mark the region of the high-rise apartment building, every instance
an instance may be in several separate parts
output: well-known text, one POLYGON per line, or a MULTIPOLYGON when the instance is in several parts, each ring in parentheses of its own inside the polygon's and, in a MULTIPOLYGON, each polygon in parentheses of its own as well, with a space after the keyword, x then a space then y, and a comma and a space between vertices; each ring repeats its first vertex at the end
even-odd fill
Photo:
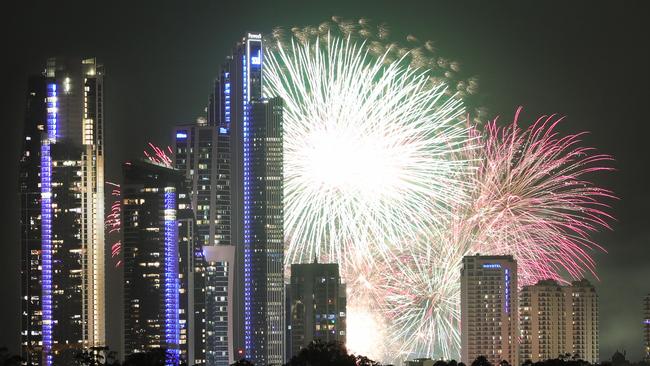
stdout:
POLYGON ((183 169, 179 164, 185 164, 194 175, 208 167, 211 171, 199 184, 210 188, 209 211, 197 196, 202 187, 196 188, 198 217, 202 210, 209 221, 204 251, 209 258, 206 273, 206 325, 207 343, 213 342, 213 346, 208 346, 207 360, 209 365, 225 365, 245 356, 256 364, 280 363, 284 362, 283 210, 282 111, 282 100, 262 98, 263 66, 262 38, 260 34, 248 33, 235 47, 223 65, 209 102, 205 136, 210 139, 210 161, 201 168, 196 157, 202 145, 201 138, 192 137, 201 134, 202 127, 176 129, 177 149, 189 149, 176 158, 176 167, 183 169), (188 145, 179 144, 179 137, 188 136, 188 145), (216 349, 221 350, 227 344, 227 355, 216 349))
POLYGON ((288 325, 287 342, 287 359, 295 356, 312 341, 317 339, 326 342, 338 341, 345 344, 346 338, 346 298, 345 285, 341 283, 338 264, 308 263, 310 264, 291 264, 291 277, 287 295, 287 321, 288 325))
POLYGON ((567 337, 566 323, 567 319, 567 300, 563 287, 553 280, 543 280, 534 285, 523 287, 520 294, 519 307, 521 340, 520 347, 520 360, 524 361, 529 360, 535 362, 558 358, 566 353, 567 337))
POLYGON ((530 360, 534 362, 552 359, 567 355, 594 363, 598 362, 598 299, 594 288, 587 280, 575 281, 565 287, 552 280, 543 280, 534 285, 523 287, 520 296, 520 328, 521 334, 520 357, 521 361, 530 360))
POLYGON ((468 364, 475 360, 478 356, 485 356, 492 364, 497 364, 504 360, 513 365, 518 365, 518 310, 517 287, 517 264, 512 256, 483 256, 478 255, 464 257, 461 272, 461 335, 462 361, 468 364))
POLYGON ((124 183, 122 189, 124 279, 125 352, 129 354, 157 348, 166 348, 173 357, 195 364, 204 362, 197 346, 202 335, 203 303, 201 292, 197 293, 196 260, 200 260, 201 247, 197 243, 194 225, 194 213, 191 208, 190 196, 185 175, 177 170, 147 162, 124 163, 123 170, 124 183))
POLYGON ((201 357, 210 366, 232 364, 228 344, 232 337, 227 334, 229 314, 228 309, 228 276, 234 264, 214 254, 224 252, 211 250, 213 246, 229 246, 229 192, 228 149, 220 154, 218 147, 224 149, 223 144, 218 141, 224 138, 213 121, 209 122, 204 118, 198 118, 196 123, 177 126, 174 131, 175 150, 174 159, 174 167, 184 173, 189 182, 191 206, 196 216, 196 233, 199 247, 206 248, 202 253, 209 253, 209 261, 206 255, 200 262, 203 266, 197 269, 197 279, 203 282, 199 295, 204 299, 203 310, 201 345, 201 357))
POLYGON ((103 67, 93 59, 70 62, 48 58, 44 73, 29 78, 23 146, 20 167, 22 281, 22 354, 28 363, 49 365, 71 363, 75 353, 85 347, 105 346, 104 205, 103 67))
POLYGON ((599 362, 599 315, 598 296, 594 287, 585 279, 578 281, 574 281, 568 286, 562 287, 565 292, 567 311, 566 328, 567 350, 572 356, 589 362, 594 364, 599 362))
POLYGON ((643 298, 643 355, 645 362, 650 361, 650 293, 643 298))

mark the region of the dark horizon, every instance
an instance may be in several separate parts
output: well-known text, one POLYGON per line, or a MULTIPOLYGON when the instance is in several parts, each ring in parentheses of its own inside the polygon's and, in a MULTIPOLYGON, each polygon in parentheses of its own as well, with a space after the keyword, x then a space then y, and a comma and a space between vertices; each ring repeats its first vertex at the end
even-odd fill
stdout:
MULTIPOLYGON (((524 106, 521 122, 531 123, 538 115, 556 113, 567 116, 560 128, 563 133, 589 131, 583 143, 615 158, 613 173, 594 176, 598 184, 613 190, 620 199, 613 202, 613 230, 596 234, 593 239, 608 252, 594 252, 598 278, 590 277, 600 295, 600 360, 608 360, 616 350, 626 350, 629 360, 640 360, 642 349, 642 299, 650 290, 650 232, 647 228, 650 199, 644 168, 650 167, 650 156, 644 143, 650 131, 645 107, 648 99, 650 52, 646 44, 650 26, 641 1, 595 3, 585 1, 532 3, 506 2, 495 5, 478 2, 425 2, 333 1, 316 5, 292 1, 239 4, 203 1, 187 6, 170 1, 99 5, 80 2, 35 2, 23 3, 3 12, 2 27, 7 39, 3 61, 2 119, 6 127, 2 155, 7 163, 4 191, 9 193, 2 210, 2 227, 5 238, 0 270, 4 298, 0 306, 0 346, 7 345, 12 353, 19 353, 20 319, 20 252, 17 179, 28 76, 42 71, 48 56, 63 56, 68 58, 97 57, 106 68, 106 118, 107 180, 119 180, 121 162, 140 157, 148 140, 161 145, 171 144, 171 132, 174 125, 191 122, 204 114, 212 84, 226 55, 246 31, 269 32, 275 26, 318 24, 334 15, 352 19, 366 18, 389 24, 395 36, 411 34, 421 39, 432 39, 442 54, 460 62, 465 73, 479 77, 481 96, 491 118, 501 114, 501 122, 510 121, 518 106, 524 106)), ((119 350, 115 325, 108 324, 110 348, 119 350)))

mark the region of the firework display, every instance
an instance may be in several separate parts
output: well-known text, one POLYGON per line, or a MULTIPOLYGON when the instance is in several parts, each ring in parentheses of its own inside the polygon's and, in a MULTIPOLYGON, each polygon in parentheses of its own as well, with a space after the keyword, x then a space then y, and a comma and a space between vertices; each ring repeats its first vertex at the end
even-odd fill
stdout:
POLYGON ((580 134, 559 136, 555 129, 562 119, 554 115, 541 117, 527 129, 519 127, 520 107, 511 124, 505 127, 498 127, 496 119, 485 126, 479 149, 471 151, 477 163, 477 168, 471 181, 469 202, 456 207, 446 230, 436 232, 442 235, 426 238, 405 247, 403 251, 395 251, 387 262, 380 263, 371 282, 373 306, 379 307, 388 324, 387 328, 392 337, 386 339, 389 348, 403 357, 433 355, 448 359, 457 357, 460 346, 460 268, 463 256, 476 254, 513 255, 518 261, 520 285, 528 285, 550 278, 564 283, 582 277, 588 272, 595 276, 594 263, 590 253, 602 248, 590 240, 590 234, 602 228, 608 228, 609 215, 604 200, 615 198, 611 191, 597 187, 585 178, 592 173, 609 170, 610 156, 593 153, 592 149, 580 146, 580 134))
POLYGON ((288 245, 285 257, 289 263, 311 260, 315 257, 344 264, 344 252, 364 252, 369 259, 374 251, 385 252, 413 239, 418 235, 441 227, 450 207, 465 199, 463 185, 467 181, 469 162, 450 158, 467 148, 467 128, 459 119, 463 112, 460 99, 448 96, 445 84, 433 85, 429 74, 404 66, 405 57, 388 62, 388 51, 378 57, 371 56, 363 44, 326 33, 323 39, 317 38, 313 43, 292 41, 286 45, 278 41, 276 50, 266 55, 265 94, 279 96, 284 99, 285 225, 288 245))
POLYGON ((608 227, 609 215, 606 203, 614 194, 589 182, 590 174, 609 170, 610 157, 581 146, 581 134, 560 136, 556 125, 563 120, 554 115, 541 117, 529 127, 520 127, 520 109, 507 127, 499 127, 497 120, 482 124, 484 113, 475 107, 476 80, 461 76, 458 63, 439 57, 431 42, 421 42, 409 35, 405 43, 392 41, 386 25, 372 26, 368 20, 348 21, 335 18, 318 26, 276 30, 267 37, 264 95, 284 98, 285 224, 286 264, 313 261, 338 262, 348 288, 348 321, 347 343, 349 350, 386 362, 401 362, 410 357, 458 358, 460 345, 460 265, 465 254, 512 254, 518 262, 520 286, 550 277, 563 282, 595 272, 591 252, 602 249, 589 238, 594 231, 608 227))

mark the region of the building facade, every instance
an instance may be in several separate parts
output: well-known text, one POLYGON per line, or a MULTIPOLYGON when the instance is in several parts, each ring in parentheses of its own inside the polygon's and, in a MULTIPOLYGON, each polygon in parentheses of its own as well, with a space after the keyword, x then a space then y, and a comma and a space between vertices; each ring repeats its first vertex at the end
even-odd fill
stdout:
MULTIPOLYGON (((206 299, 207 313, 207 342, 214 342, 208 350, 217 350, 212 359, 208 356, 208 364, 225 365, 245 357, 257 364, 283 363, 285 349, 284 334, 283 223, 282 100, 262 98, 263 64, 262 34, 248 33, 234 48, 223 64, 208 105, 206 124, 211 137, 210 184, 211 195, 209 233, 204 251, 211 258, 206 273, 206 289, 212 294, 206 299), (227 344, 227 355, 221 351, 227 344)), ((179 133, 182 138, 185 134, 182 130, 176 129, 177 146, 179 133)))
POLYGON ((291 277, 287 292, 287 321, 288 325, 287 346, 287 359, 296 355, 312 341, 317 339, 326 342, 336 341, 345 344, 346 340, 346 298, 345 285, 341 283, 338 264, 333 264, 310 263, 311 264, 291 264, 291 277))
POLYGON ((44 72, 29 79, 22 155, 20 165, 21 229, 22 355, 30 364, 70 363, 76 352, 84 348, 105 345, 104 206, 103 66, 92 59, 70 62, 53 58, 47 60, 44 72))
POLYGON ((535 362, 558 358, 558 356, 566 354, 569 350, 566 349, 567 341, 567 301, 563 287, 553 280, 543 280, 534 285, 523 287, 520 294, 519 308, 521 340, 520 349, 520 358, 522 362, 528 360, 535 362))
POLYGON ((595 289, 586 279, 563 286, 559 285, 555 280, 543 280, 534 285, 523 287, 520 296, 520 330, 521 334, 520 357, 522 361, 530 360, 534 362, 568 356, 572 358, 585 360, 591 363, 599 362, 598 325, 598 299, 595 289))
POLYGON ((184 174, 174 169, 148 162, 124 163, 122 192, 124 283, 125 352, 129 354, 164 347, 172 358, 193 364, 201 362, 194 340, 196 335, 200 334, 202 314, 201 305, 203 301, 196 291, 195 272, 197 255, 201 250, 197 243, 194 225, 194 214, 191 208, 190 196, 184 174))
POLYGON ((461 360, 467 364, 471 363, 479 356, 484 356, 493 364, 497 364, 504 360, 513 365, 518 365, 518 320, 517 275, 517 264, 512 256, 483 256, 477 255, 464 257, 461 272, 461 345, 462 351, 461 360))
MULTIPOLYGON (((199 118, 195 123, 177 126, 174 130, 175 151, 173 167, 184 173, 189 182, 191 206, 196 218, 197 245, 202 248, 207 248, 227 245, 229 233, 228 211, 229 201, 229 185, 228 156, 223 154, 219 155, 218 149, 220 135, 213 121, 209 123, 205 118, 199 118)), ((200 358, 209 365, 229 365, 232 361, 229 353, 227 328, 229 319, 226 283, 233 264, 219 258, 211 256, 209 261, 204 261, 206 252, 202 249, 202 266, 197 268, 197 278, 203 285, 195 291, 201 291, 200 297, 204 298, 202 323, 203 327, 200 342, 200 358)), ((209 249, 210 254, 215 253, 209 249)))
POLYGON ((581 359, 594 364, 599 362, 599 316, 598 295, 593 285, 586 278, 579 281, 574 281, 568 286, 563 287, 565 294, 567 310, 566 311, 567 315, 566 323, 567 343, 566 348, 572 357, 581 359))

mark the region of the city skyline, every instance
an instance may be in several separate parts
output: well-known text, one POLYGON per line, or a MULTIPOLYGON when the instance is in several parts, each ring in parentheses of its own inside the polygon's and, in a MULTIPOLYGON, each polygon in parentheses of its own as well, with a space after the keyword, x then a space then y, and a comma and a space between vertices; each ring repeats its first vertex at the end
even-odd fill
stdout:
MULTIPOLYGON (((599 240, 596 241, 602 245, 611 252, 611 251, 616 249, 616 246, 617 245, 605 242, 600 238, 614 237, 617 232, 618 234, 618 227, 615 227, 615 231, 612 233, 607 233, 598 235, 599 240)), ((607 256, 596 253, 597 264, 596 267, 596 272, 600 273, 601 267, 601 262, 604 261, 607 263, 607 256)), ((579 131, 583 129, 591 129, 584 126, 579 126, 581 127, 571 125, 571 123, 568 123, 568 127, 566 126, 562 128, 565 130, 567 129, 573 132, 574 131, 579 131)), ((607 143, 601 144, 594 143, 593 145, 598 146, 601 151, 608 153, 612 153, 615 157, 619 157, 616 152, 610 151, 603 147, 604 145, 607 146, 607 143)), ((186 116, 184 120, 190 120, 197 115, 203 114, 199 111, 191 111, 185 113, 189 114, 193 114, 195 116, 186 116)), ((214 72, 216 69, 215 65, 211 68, 213 73, 203 80, 208 80, 215 77, 214 72)), ((620 334, 625 334, 634 332, 630 329, 625 329, 618 332, 623 332, 620 334)), ((228 44, 222 44, 224 45, 215 46, 215 48, 219 48, 226 49, 228 48, 228 44)), ((601 297, 601 301, 605 301, 604 307, 611 306, 606 300, 606 298, 601 297)), ((640 288, 636 290, 642 293, 646 293, 647 289, 640 288)), ((622 193, 614 187, 614 190, 621 196, 623 196, 623 199, 626 199, 622 193)), ((634 354, 634 349, 627 348, 629 354, 634 354)), ((601 274, 604 284, 608 276, 601 274)), ((636 301, 639 305, 639 310, 641 305, 640 296, 636 301)), ((612 271, 614 272, 609 272, 610 276, 616 275, 617 271, 612 271)), ((611 345, 607 347, 609 347, 618 349, 620 346, 611 345)), ((637 322, 639 330, 638 332, 640 335, 640 320, 637 322)), ((611 180, 611 178, 607 178, 604 184, 607 186, 607 182, 611 180)), ((618 169, 620 162, 620 158, 619 161, 615 164, 618 169)), ((601 333, 603 333, 606 329, 603 327, 601 327, 601 333)), ((601 353, 601 357, 606 357, 609 355, 601 353)), ((626 340, 627 338, 629 343, 631 337, 627 336, 626 335, 626 340)), ((216 65, 218 63, 213 60, 212 64, 216 65)), ((176 125, 180 122, 175 120, 174 125, 176 125)), ((593 132, 592 135, 586 138, 589 140, 590 137, 595 135, 593 132)), ((581 124, 580 119, 579 118, 577 124, 581 124)), ((571 117, 572 121, 576 119, 575 117, 571 117)), ((123 154, 125 153, 118 152, 117 155, 123 154)), ((154 132, 153 135, 159 134, 158 132, 154 132)), ((610 310, 610 315, 615 313, 610 310)), ((547 108, 553 108, 553 106, 547 106, 547 108)), ((600 286, 598 282, 596 282, 596 286, 600 286)), ((210 84, 204 81, 203 84, 210 84)), ((597 130, 599 125, 595 125, 597 130)), ((169 132, 165 134, 169 137, 169 132)), ((110 142, 106 145, 110 147, 110 142)), ((169 128, 168 131, 172 130, 172 128, 169 128)), ((117 81, 121 80, 118 77, 117 81)), ((620 214, 615 216, 620 217, 620 214)), ((641 257, 644 252, 641 252, 641 257)), ((598 140, 598 138, 596 135, 596 140, 598 140)), ((623 222, 622 218, 620 222, 623 222)), ((617 329, 616 327, 611 329, 617 329)), ((109 273, 109 278, 111 275, 109 273)), ((110 66, 108 66, 110 70, 110 66)), ((435 34, 434 37, 435 40, 435 34)), ((202 98, 205 99, 205 97, 202 98)), ((255 28, 258 29, 260 28, 255 28)), ((163 142, 164 144, 164 139, 163 142)), ((616 224, 619 225, 621 224, 616 224)), ((627 316, 630 317, 632 316, 627 316)))

